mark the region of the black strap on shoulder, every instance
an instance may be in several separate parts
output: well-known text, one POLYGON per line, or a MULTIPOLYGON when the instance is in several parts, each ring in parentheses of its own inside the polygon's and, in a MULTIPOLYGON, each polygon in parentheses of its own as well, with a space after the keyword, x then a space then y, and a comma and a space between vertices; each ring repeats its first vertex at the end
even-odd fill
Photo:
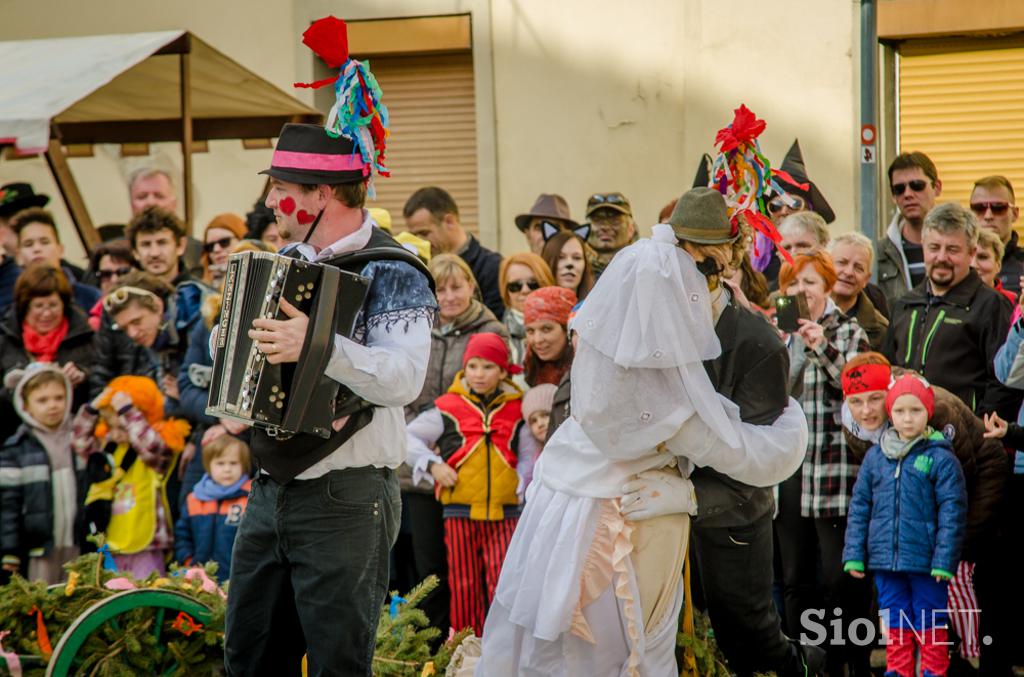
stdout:
POLYGON ((323 262, 357 274, 367 264, 373 261, 399 261, 409 264, 426 277, 432 292, 436 291, 434 281, 425 263, 417 256, 394 240, 389 234, 378 227, 373 227, 370 240, 364 248, 328 259, 323 262))

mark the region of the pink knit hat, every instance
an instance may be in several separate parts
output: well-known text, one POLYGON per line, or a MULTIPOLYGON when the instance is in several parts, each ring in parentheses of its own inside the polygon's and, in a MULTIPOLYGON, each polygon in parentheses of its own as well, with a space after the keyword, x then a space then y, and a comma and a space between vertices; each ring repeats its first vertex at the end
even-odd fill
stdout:
POLYGON ((521 408, 523 420, 528 421, 532 414, 539 411, 545 411, 550 412, 553 407, 553 399, 558 387, 553 384, 542 384, 533 387, 527 391, 522 400, 521 408))

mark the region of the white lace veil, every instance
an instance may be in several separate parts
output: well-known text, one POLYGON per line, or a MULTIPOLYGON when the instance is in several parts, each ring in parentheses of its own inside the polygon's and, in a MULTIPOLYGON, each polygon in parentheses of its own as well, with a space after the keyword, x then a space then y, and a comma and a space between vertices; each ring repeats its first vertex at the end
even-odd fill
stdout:
POLYGON ((699 273, 691 256, 679 247, 670 225, 656 224, 652 238, 639 241, 616 254, 572 322, 580 340, 572 368, 572 412, 587 435, 602 452, 616 458, 633 458, 648 453, 673 436, 687 419, 696 414, 732 448, 740 442, 701 362, 719 356, 721 348, 713 327, 709 294, 704 276, 699 273))

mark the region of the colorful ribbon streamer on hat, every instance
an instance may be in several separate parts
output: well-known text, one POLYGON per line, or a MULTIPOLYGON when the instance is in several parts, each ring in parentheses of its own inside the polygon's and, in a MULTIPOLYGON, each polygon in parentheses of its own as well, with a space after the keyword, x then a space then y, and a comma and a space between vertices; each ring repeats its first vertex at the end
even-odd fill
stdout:
POLYGON ((773 178, 769 160, 761 151, 757 139, 766 127, 765 121, 759 119, 743 103, 734 112, 734 119, 729 125, 719 130, 714 143, 719 146, 719 153, 713 163, 710 175, 710 186, 719 190, 725 198, 734 227, 738 228, 740 220, 748 224, 755 234, 753 246, 752 264, 756 270, 764 270, 769 260, 771 246, 775 246, 783 257, 792 264, 792 256, 780 245, 781 237, 768 216, 765 200, 772 193, 780 194, 784 192, 773 178))

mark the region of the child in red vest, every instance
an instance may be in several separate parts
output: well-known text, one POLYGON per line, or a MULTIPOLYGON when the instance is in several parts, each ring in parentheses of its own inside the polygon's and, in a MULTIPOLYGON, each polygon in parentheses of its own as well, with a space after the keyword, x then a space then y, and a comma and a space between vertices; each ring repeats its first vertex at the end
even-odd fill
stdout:
POLYGON ((408 424, 409 463, 413 468, 414 482, 424 479, 435 484, 435 494, 444 506, 446 541, 453 629, 472 627, 479 635, 498 580, 502 562, 519 516, 517 454, 521 439, 527 436, 521 416, 522 391, 509 379, 509 373, 518 373, 519 367, 510 364, 508 348, 502 338, 491 332, 471 336, 463 356, 463 370, 458 373, 447 393, 435 400, 436 408, 428 409, 408 424))

